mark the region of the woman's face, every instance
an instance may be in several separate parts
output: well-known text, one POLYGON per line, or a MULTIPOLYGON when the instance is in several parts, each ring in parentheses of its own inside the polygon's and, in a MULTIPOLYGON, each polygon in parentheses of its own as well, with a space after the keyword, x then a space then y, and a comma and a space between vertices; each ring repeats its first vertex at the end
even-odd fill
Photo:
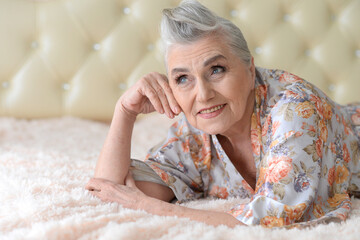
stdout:
POLYGON ((250 121, 250 119, 244 119, 246 108, 250 106, 252 110, 253 103, 248 102, 250 94, 254 88, 255 68, 253 61, 250 66, 242 61, 240 58, 233 54, 223 38, 216 36, 211 36, 197 41, 190 44, 176 44, 170 47, 167 58, 168 73, 169 83, 175 98, 182 109, 186 117, 191 125, 210 134, 223 134, 230 130, 238 124, 243 122, 250 121))

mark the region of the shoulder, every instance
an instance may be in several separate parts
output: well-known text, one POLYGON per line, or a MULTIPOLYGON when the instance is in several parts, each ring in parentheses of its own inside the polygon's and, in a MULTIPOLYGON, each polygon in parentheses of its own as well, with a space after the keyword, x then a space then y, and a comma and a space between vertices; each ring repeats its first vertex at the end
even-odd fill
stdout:
POLYGON ((289 72, 283 70, 258 68, 263 84, 267 86, 268 95, 268 99, 276 102, 277 98, 282 100, 286 99, 289 101, 294 100, 294 98, 310 98, 312 94, 318 95, 322 92, 311 83, 296 75, 289 72))
POLYGON ((341 114, 339 111, 339 105, 326 96, 322 91, 312 84, 303 79, 285 71, 279 70, 269 70, 265 69, 261 72, 263 80, 267 87, 267 92, 268 98, 264 101, 263 106, 264 111, 260 111, 260 120, 262 127, 262 136, 266 137, 270 136, 284 140, 282 142, 293 136, 302 138, 302 141, 307 140, 315 140, 321 136, 324 142, 331 134, 329 133, 338 129, 338 133, 342 131, 336 119, 341 119, 341 114))
POLYGON ((319 114, 325 118, 330 118, 329 114, 334 111, 337 106, 337 104, 333 101, 322 91, 313 84, 298 76, 289 72, 283 70, 258 68, 260 74, 263 82, 267 87, 267 99, 266 103, 268 110, 272 112, 287 109, 291 109, 296 112, 302 117, 307 118, 309 114, 319 114))

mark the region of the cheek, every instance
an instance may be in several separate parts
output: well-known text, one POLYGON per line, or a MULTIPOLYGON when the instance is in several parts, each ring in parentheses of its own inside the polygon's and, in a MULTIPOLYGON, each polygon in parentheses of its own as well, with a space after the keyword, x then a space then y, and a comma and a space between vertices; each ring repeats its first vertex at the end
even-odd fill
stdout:
POLYGON ((182 110, 183 114, 185 114, 186 119, 190 122, 191 126, 192 125, 196 124, 193 121, 194 116, 193 113, 193 102, 191 97, 190 94, 180 94, 176 96, 174 96, 175 98, 182 110))
POLYGON ((180 92, 173 89, 173 94, 175 99, 183 111, 185 112, 189 111, 189 99, 185 93, 184 92, 180 92))
POLYGON ((229 101, 230 105, 232 105, 233 108, 243 108, 247 103, 248 98, 250 93, 251 93, 252 86, 249 84, 235 84, 230 88, 224 89, 223 94, 225 98, 229 101))

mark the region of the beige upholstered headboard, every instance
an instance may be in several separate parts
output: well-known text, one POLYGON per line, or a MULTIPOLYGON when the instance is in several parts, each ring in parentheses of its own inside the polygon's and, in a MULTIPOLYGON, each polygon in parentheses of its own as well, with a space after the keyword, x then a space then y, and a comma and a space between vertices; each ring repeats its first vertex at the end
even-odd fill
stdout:
MULTIPOLYGON (((179 1, 163 0, 0 0, 0 116, 9 116, 26 118, 54 117, 68 115, 99 120, 109 120, 112 116, 114 105, 119 96, 142 75, 150 71, 164 71, 158 31, 162 8, 175 6, 179 1)), ((242 29, 254 56, 256 65, 269 68, 278 68, 290 71, 316 84, 336 101, 343 104, 360 100, 360 0, 204 0, 203 3, 219 14, 233 21, 242 29)))

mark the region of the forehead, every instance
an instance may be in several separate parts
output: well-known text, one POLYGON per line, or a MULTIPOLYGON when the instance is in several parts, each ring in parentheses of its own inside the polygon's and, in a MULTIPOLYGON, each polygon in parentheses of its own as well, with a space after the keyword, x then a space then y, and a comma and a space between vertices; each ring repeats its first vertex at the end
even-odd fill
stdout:
POLYGON ((212 57, 218 55, 222 55, 227 58, 231 56, 228 55, 232 55, 229 47, 224 39, 225 38, 214 36, 216 37, 208 36, 210 37, 203 38, 197 41, 191 43, 183 44, 174 44, 169 47, 167 56, 168 70, 169 70, 175 67, 180 67, 177 65, 185 65, 191 62, 203 62, 212 57))

